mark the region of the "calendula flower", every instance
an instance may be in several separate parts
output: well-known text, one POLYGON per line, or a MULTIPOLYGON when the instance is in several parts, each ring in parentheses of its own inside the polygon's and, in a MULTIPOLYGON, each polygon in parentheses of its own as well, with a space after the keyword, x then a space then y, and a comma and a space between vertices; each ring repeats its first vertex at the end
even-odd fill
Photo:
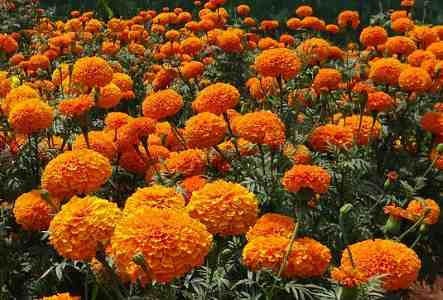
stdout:
POLYGON ((192 148, 208 148, 216 145, 222 142, 227 132, 227 125, 224 118, 208 112, 204 112, 196 115, 188 119, 185 126, 184 133, 184 138, 188 146, 192 148))
POLYGON ((384 28, 380 26, 368 26, 363 29, 360 35, 360 41, 364 46, 369 47, 375 47, 379 45, 384 44, 388 39, 388 34, 384 28))
POLYGON ((48 128, 52 125, 53 117, 53 109, 47 104, 39 99, 33 98, 22 101, 14 106, 13 107, 9 114, 8 121, 10 125, 11 125, 15 132, 25 134, 32 134, 48 128))
POLYGON ((206 156, 204 152, 200 150, 194 149, 191 149, 178 152, 172 152, 170 156, 164 163, 165 170, 169 173, 174 174, 181 174, 185 176, 201 175, 205 171, 206 167, 206 156))
POLYGON ((160 120, 169 117, 173 116, 180 111, 183 106, 183 100, 181 95, 171 89, 167 89, 153 93, 147 96, 144 101, 142 105, 143 113, 144 116, 149 117, 156 120, 160 120))
POLYGON ((32 98, 35 99, 35 98, 39 99, 40 97, 39 93, 28 85, 21 85, 21 86, 14 88, 12 88, 6 96, 1 103, 1 108, 3 113, 7 116, 12 108, 20 102, 24 101, 24 100, 32 98))
POLYGON ((123 215, 116 204, 96 197, 89 196, 84 198, 74 197, 66 204, 62 206, 62 209, 55 216, 52 220, 49 227, 49 239, 50 243, 57 251, 62 256, 68 259, 88 261, 95 257, 97 251, 108 243, 114 230, 116 224, 123 215))
POLYGON ((42 188, 46 190, 53 196, 61 199, 70 197, 76 194, 85 194, 97 191, 108 179, 112 173, 112 168, 108 159, 102 155, 92 150, 86 149, 71 151, 65 152, 59 155, 48 163, 43 172, 41 180, 42 188))
POLYGON ((57 199, 44 199, 42 195, 42 191, 35 190, 23 194, 17 198, 14 204, 13 214, 16 222, 26 230, 37 231, 47 230, 51 220, 59 204, 57 199))
POLYGON ((206 184, 203 188, 198 191, 193 192, 190 201, 187 206, 186 210, 192 218, 196 219, 203 223, 212 234, 219 234, 223 236, 232 235, 238 235, 246 233, 250 227, 256 222, 258 209, 258 204, 255 195, 239 184, 228 182, 222 180, 218 180, 211 183, 206 184))
POLYGON ((366 240, 349 246, 349 250, 352 255, 352 264, 349 254, 347 250, 343 252, 340 267, 332 271, 332 278, 346 286, 352 287, 362 282, 367 282, 371 277, 385 275, 381 279, 383 283, 383 288, 388 291, 394 291, 410 287, 417 279, 421 264, 420 259, 414 251, 403 244, 392 240, 386 240, 377 239, 373 240, 366 240), (358 280, 348 271, 352 268, 359 272, 358 280))
POLYGON ((340 13, 337 20, 337 23, 341 28, 350 27, 353 29, 355 29, 359 26, 360 22, 360 17, 358 12, 357 11, 353 11, 345 10, 340 13))
POLYGON ((192 103, 193 110, 199 113, 204 112, 209 112, 214 114, 219 115, 225 112, 229 109, 234 108, 238 103, 240 99, 240 94, 236 87, 229 84, 221 83, 215 83, 207 87, 199 92, 196 98, 192 103))
POLYGON ((192 218, 184 212, 170 209, 165 210, 143 207, 130 213, 123 218, 116 227, 111 241, 112 251, 112 257, 119 271, 129 275, 130 280, 134 283, 140 281, 144 285, 154 280, 163 283, 167 283, 186 274, 194 268, 203 265, 206 256, 211 248, 212 236, 206 229, 204 225, 192 218))
POLYGON ((342 80, 342 76, 340 72, 335 69, 329 68, 321 68, 315 77, 312 84, 313 84, 313 88, 319 93, 320 92, 327 92, 338 89, 340 84, 342 80))
POLYGON ((316 193, 326 193, 329 187, 331 180, 331 178, 327 171, 322 168, 317 166, 307 165, 294 165, 291 169, 286 172, 282 180, 282 183, 286 190, 290 192, 298 192, 302 189, 309 189, 316 193))
POLYGON ((89 95, 81 95, 81 96, 61 101, 58 106, 58 109, 62 115, 71 118, 78 118, 82 116, 91 109, 94 105, 94 99, 89 95))
POLYGON ((398 79, 400 75, 404 68, 404 67, 400 61, 394 58, 382 58, 377 60, 371 64, 370 69, 369 78, 375 82, 375 83, 379 84, 398 85, 398 79))
POLYGON ((260 217, 252 228, 247 232, 246 237, 249 242, 256 238, 261 237, 269 237, 276 236, 290 238, 295 226, 294 219, 284 215, 273 213, 267 213, 260 217))
MULTIPOLYGON (((330 250, 325 246, 318 242, 310 238, 297 238, 294 242, 281 276, 288 278, 307 278, 321 276, 326 272, 332 258, 330 250)), ((248 242, 242 252, 243 262, 251 271, 257 271, 265 269, 269 269, 275 272, 278 272, 282 263, 290 241, 288 238, 279 236, 271 236, 269 237, 258 237, 248 242)))
POLYGON ((128 198, 125 204, 124 213, 128 214, 142 207, 154 208, 163 209, 180 209, 185 207, 185 201, 182 195, 177 192, 174 188, 167 187, 159 185, 155 185, 153 186, 144 188, 140 188, 128 198))
POLYGON ((84 57, 77 60, 74 65, 71 77, 72 77, 72 82, 76 84, 81 84, 90 88, 95 87, 102 87, 110 83, 113 77, 113 71, 109 64, 103 59, 98 57, 84 57))
POLYGON ((295 52, 289 49, 285 48, 279 48, 275 49, 269 49, 264 51, 256 57, 255 62, 255 67, 258 73, 263 76, 277 77, 281 77, 287 80, 292 78, 297 75, 301 68, 301 63, 295 52))
POLYGON ((416 67, 409 67, 402 71, 398 80, 399 85, 402 90, 409 92, 415 92, 419 93, 428 91, 432 85, 432 80, 430 75, 424 69, 416 67))
POLYGON ((314 129, 309 138, 309 143, 316 151, 323 152, 331 151, 331 147, 335 147, 339 149, 347 149, 351 147, 353 142, 353 133, 351 129, 346 127, 341 126, 332 124, 327 124, 318 127, 314 129))
POLYGON ((393 98, 388 94, 381 91, 376 91, 378 92, 372 92, 368 94, 367 106, 367 110, 370 112, 384 112, 388 111, 394 107, 395 103, 393 98))

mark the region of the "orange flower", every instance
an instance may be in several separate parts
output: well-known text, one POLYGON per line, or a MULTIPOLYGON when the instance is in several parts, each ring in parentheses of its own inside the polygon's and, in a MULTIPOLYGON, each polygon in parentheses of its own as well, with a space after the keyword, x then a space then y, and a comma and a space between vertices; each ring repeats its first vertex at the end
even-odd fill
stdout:
POLYGON ((358 275, 356 276, 348 271, 353 269, 348 250, 343 251, 340 267, 332 271, 332 278, 345 286, 352 287, 362 282, 367 282, 371 277, 385 275, 381 279, 383 283, 383 288, 389 291, 394 291, 408 288, 416 281, 421 265, 421 261, 414 251, 403 244, 394 241, 377 239, 375 240, 366 240, 349 246, 349 250, 352 254, 352 260, 355 265, 355 271, 358 275))
POLYGON ((171 89, 169 89, 156 92, 151 94, 146 97, 142 105, 143 111, 144 116, 152 118, 156 120, 160 120, 169 117, 173 116, 180 111, 183 106, 183 100, 180 94, 171 89))
POLYGON ((246 237, 249 242, 256 238, 261 237, 269 237, 276 236, 290 238, 295 226, 294 219, 284 215, 273 213, 267 213, 260 217, 252 228, 247 232, 246 237))
POLYGON ((206 166, 206 156, 204 152, 200 150, 192 149, 171 153, 171 156, 164 162, 164 166, 167 172, 173 174, 181 174, 185 176, 199 175, 205 172, 206 166))
POLYGON ((345 10, 340 13, 337 20, 337 24, 342 28, 349 26, 353 29, 355 29, 359 26, 360 22, 360 17, 358 12, 357 11, 353 11, 345 10))
POLYGON ((48 58, 44 55, 34 55, 29 59, 29 63, 28 66, 30 70, 32 70, 36 71, 40 69, 45 70, 49 68, 50 66, 50 62, 48 58))
POLYGON ((295 77, 301 68, 301 64, 296 54, 292 50, 285 48, 278 48, 276 49, 269 49, 264 51, 256 57, 255 62, 255 67, 258 73, 263 76, 278 77, 280 76, 287 80, 295 77))
POLYGON ((61 294, 57 294, 52 296, 44 297, 43 296, 42 300, 81 300, 81 298, 76 296, 72 296, 68 293, 63 293, 61 294))
POLYGON ((237 53, 242 51, 243 50, 243 46, 241 41, 241 37, 238 33, 233 30, 226 30, 217 36, 217 46, 221 48, 223 50, 228 53, 237 53))
POLYGON ((139 117, 130 120, 127 124, 119 128, 117 132, 117 139, 116 141, 118 150, 121 151, 133 150, 139 143, 148 139, 149 135, 155 132, 156 125, 156 121, 148 117, 139 117))
POLYGON ((325 30, 326 25, 324 21, 316 17, 310 16, 306 17, 304 17, 301 21, 301 27, 303 28, 310 29, 316 31, 321 31, 325 30))
MULTIPOLYGON (((297 238, 294 242, 283 272, 282 276, 288 278, 307 278, 321 276, 326 272, 332 258, 330 250, 325 246, 318 242, 310 238, 297 238)), ((242 254, 244 264, 251 270, 255 272, 264 269, 269 269, 275 272, 279 270, 288 247, 289 239, 284 237, 275 236, 269 237, 258 237, 247 243, 242 254)))
POLYGON ((309 138, 309 142, 312 147, 317 151, 322 152, 326 152, 331 150, 331 146, 337 147, 339 149, 347 149, 351 147, 353 142, 353 134, 352 130, 346 127, 336 125, 332 124, 328 124, 315 128, 309 138))
POLYGON ((117 106, 120 102, 123 96, 123 94, 119 87, 113 83, 111 83, 101 88, 100 87, 100 92, 97 103, 97 107, 108 109, 117 106))
POLYGON ((108 159, 95 151, 87 149, 71 151, 65 152, 59 155, 48 163, 43 172, 41 180, 42 188, 46 190, 53 196, 61 199, 71 197, 76 194, 85 194, 97 191, 108 179, 112 173, 112 168, 108 159))
POLYGON ((417 222, 421 217, 425 215, 424 223, 430 225, 438 223, 440 215, 440 209, 439 204, 435 201, 431 199, 415 199, 410 201, 406 209, 406 212, 409 220, 413 222, 417 222))
POLYGON ((301 28, 302 24, 300 19, 298 18, 291 18, 287 20, 286 26, 291 30, 296 30, 300 28, 301 28))
POLYGON ((354 139, 357 145, 367 145, 370 140, 378 139, 380 135, 381 127, 381 123, 372 117, 368 116, 353 115, 348 117, 340 119, 338 125, 344 126, 349 128, 353 131, 354 139))
POLYGON ((315 77, 312 84, 313 84, 313 88, 317 91, 317 93, 323 92, 327 92, 338 89, 340 84, 342 80, 342 76, 340 72, 335 69, 331 68, 321 68, 315 77))
POLYGON ((260 79, 255 77, 250 79, 246 82, 246 86, 249 90, 249 92, 253 98, 257 100, 262 101, 269 96, 276 95, 279 89, 277 80, 273 77, 264 77, 260 79))
POLYGON ((392 37, 388 38, 387 43, 386 41, 385 47, 387 51, 390 55, 396 54, 400 55, 404 55, 406 56, 410 54, 417 49, 415 42, 411 39, 407 37, 403 36, 394 36, 396 37, 392 37))
POLYGON ((263 20, 260 25, 260 29, 264 31, 269 31, 276 30, 279 26, 279 22, 276 20, 263 20))
POLYGON ((423 116, 420 122, 421 126, 424 130, 428 131, 438 136, 443 135, 443 113, 439 112, 428 112, 423 115, 423 116))
POLYGON ((316 193, 326 193, 329 187, 331 180, 331 178, 327 171, 322 168, 317 166, 307 165, 294 165, 291 169, 286 172, 282 180, 282 183, 286 190, 290 192, 298 192, 302 189, 306 188, 311 190, 316 193))
POLYGON ((8 121, 14 130, 18 133, 29 134, 36 133, 44 129, 48 128, 52 125, 53 117, 53 111, 51 107, 47 104, 40 100, 35 98, 33 100, 32 98, 23 101, 13 106, 13 107, 9 114, 8 121))
POLYGON ((204 45, 202 41, 197 37, 189 37, 181 42, 181 45, 180 45, 182 53, 187 54, 192 56, 196 55, 203 49, 204 45))
POLYGON ((90 95, 83 95, 76 98, 69 99, 61 101, 58 106, 58 108, 61 114, 67 117, 73 118, 77 118, 82 116, 94 106, 94 101, 90 95))
POLYGON ((125 204, 124 213, 129 214, 142 207, 164 209, 180 209, 185 207, 185 201, 182 195, 177 192, 174 188, 167 187, 159 185, 155 185, 153 186, 144 188, 140 188, 128 198, 125 204))
MULTIPOLYGON (((116 154, 116 147, 113 141, 113 135, 108 134, 102 131, 89 131, 88 134, 89 149, 93 150, 101 154, 107 158, 112 161, 116 154)), ((88 147, 83 134, 79 134, 76 138, 72 146, 74 151, 75 150, 88 149, 88 147)))
POLYGON ((74 197, 66 204, 61 209, 52 220, 49 227, 49 239, 50 243, 57 251, 62 256, 68 259, 76 260, 89 261, 94 258, 99 247, 106 246, 110 239, 116 224, 121 217, 122 213, 116 204, 96 197, 89 196, 84 198, 74 197))
POLYGON ((211 113, 204 112, 196 115, 187 120, 184 132, 184 138, 189 147, 194 148, 208 148, 216 145, 223 141, 227 131, 227 124, 223 118, 211 113))
POLYGON ((12 88, 6 96, 1 103, 1 108, 4 114, 7 116, 12 108, 19 103, 27 99, 32 98, 40 98, 40 96, 38 92, 29 86, 27 85, 21 85, 21 86, 14 88, 12 88))
POLYGON ((240 99, 240 94, 236 87, 229 84, 221 83, 215 83, 207 87, 199 92, 196 98, 192 103, 192 107, 194 111, 199 113, 204 112, 209 112, 217 115, 221 114, 225 112, 229 109, 234 108, 238 103, 240 99))
POLYGON ((430 60, 434 60, 437 58, 436 57, 432 52, 424 50, 419 49, 414 51, 408 56, 407 60, 410 65, 414 67, 420 67, 424 61, 430 60))
POLYGON ((413 29, 415 25, 413 21, 410 18, 406 17, 402 17, 392 21, 391 25, 391 29, 395 32, 400 33, 404 33, 408 32, 413 29))
POLYGON ((281 146, 285 143, 285 126, 278 116, 271 112, 267 111, 258 111, 256 112, 248 113, 235 119, 233 123, 233 130, 235 134, 253 143, 267 145, 274 148, 281 146))
POLYGON ((432 84, 432 80, 429 74, 424 69, 416 67, 408 67, 400 74, 399 79, 399 85, 404 91, 411 92, 418 92, 418 93, 427 91, 431 88, 432 84))
POLYGON ((435 42, 429 45, 426 49, 428 51, 432 53, 436 56, 437 59, 442 60, 443 58, 443 41, 438 41, 440 42, 435 42))
POLYGON ((388 39, 388 35, 386 31, 383 27, 379 26, 370 26, 363 29, 360 35, 360 41, 364 46, 369 47, 374 47, 385 43, 388 39))
POLYGON ((223 236, 230 235, 238 235, 246 233, 249 228, 256 222, 258 209, 258 204, 255 195, 239 184, 227 182, 222 180, 218 180, 211 183, 206 184, 203 188, 193 193, 186 209, 191 217, 198 220, 204 224, 212 234, 219 234, 223 236))
POLYGON ((299 6, 295 11, 295 14, 299 17, 301 18, 311 16, 313 14, 313 10, 311 6, 305 5, 301 5, 303 6, 299 6))
POLYGON ((196 78, 203 74, 204 68, 205 70, 205 65, 202 63, 198 61, 191 61, 184 63, 180 70, 181 75, 188 79, 196 78))
POLYGON ((212 236, 201 223, 190 217, 185 212, 169 209, 165 210, 143 207, 132 212, 125 216, 116 227, 111 241, 112 249, 112 257, 120 273, 128 274, 132 283, 140 281, 143 286, 154 280, 161 283, 167 283, 182 276, 196 267, 202 266, 212 244, 212 236), (141 267, 142 263, 146 265, 141 267))
POLYGON ((250 7, 248 5, 242 4, 243 5, 239 5, 236 7, 236 11, 239 16, 244 16, 242 17, 249 15, 250 11, 250 7))
POLYGON ((372 92, 368 94, 367 109, 370 112, 384 112, 388 111, 393 108, 395 104, 394 100, 390 95, 380 91, 376 91, 378 92, 372 92))
POLYGON ((408 32, 408 36, 412 38, 418 45, 420 45, 422 49, 425 49, 430 45, 435 42, 439 42, 439 37, 435 31, 433 31, 431 27, 425 26, 415 26, 412 30, 408 32))
POLYGON ((101 58, 97 57, 83 57, 76 61, 73 67, 72 75, 72 79, 73 83, 77 84, 81 84, 86 86, 90 88, 95 87, 102 87, 110 83, 113 77, 113 70, 105 60, 101 58))
POLYGON ((117 129, 129 123, 132 118, 132 117, 125 113, 119 112, 112 112, 108 113, 105 119, 105 122, 106 128, 113 129, 117 129))
POLYGON ((397 85, 400 74, 404 68, 401 62, 394 58, 381 58, 372 63, 370 68, 369 77, 372 80, 376 83, 379 84, 397 85))
POLYGON ((198 175, 194 176, 191 176, 186 178, 181 182, 179 184, 180 186, 184 191, 185 196, 187 201, 189 200, 193 192, 201 190, 207 183, 208 182, 206 178, 202 176, 198 175))
POLYGON ((329 58, 330 52, 330 44, 323 39, 317 38, 312 38, 302 42, 297 48, 296 51, 301 60, 302 61, 310 65, 314 65, 325 61, 329 58))

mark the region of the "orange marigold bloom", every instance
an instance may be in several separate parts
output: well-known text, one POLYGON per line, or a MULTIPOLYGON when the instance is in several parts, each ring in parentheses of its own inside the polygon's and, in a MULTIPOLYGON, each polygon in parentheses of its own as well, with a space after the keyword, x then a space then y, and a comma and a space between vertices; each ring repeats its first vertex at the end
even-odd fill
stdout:
POLYGON ((54 117, 52 108, 47 104, 39 99, 34 98, 25 100, 13 106, 13 107, 9 114, 8 121, 14 130, 14 131, 18 133, 28 134, 36 133, 51 126, 54 117))
POLYGON ((424 61, 429 60, 435 60, 436 58, 435 54, 429 51, 425 50, 418 49, 418 50, 413 51, 407 58, 408 63, 412 66, 415 67, 420 67, 424 61))
POLYGON ((190 61, 185 63, 184 63, 182 67, 180 68, 180 72, 185 78, 189 80, 190 79, 199 77, 203 72, 205 68, 204 64, 198 61, 190 61))
POLYGON ((401 88, 405 91, 410 92, 418 92, 418 93, 427 91, 431 88, 432 84, 432 80, 429 74, 424 69, 416 67, 409 67, 402 71, 398 80, 400 88, 401 88))
POLYGON ((443 135, 443 113, 441 112, 428 112, 423 115, 423 116, 420 122, 423 129, 432 133, 439 136, 439 135, 443 135))
POLYGON ((355 269, 351 266, 347 266, 345 267, 341 266, 340 268, 333 268, 331 271, 331 277, 337 282, 341 285, 348 288, 353 288, 361 285, 365 283, 367 280, 365 277, 364 273, 360 272, 359 270, 355 269))
MULTIPOLYGON (((310 238, 299 238, 294 241, 285 266, 282 276, 288 278, 307 278, 321 276, 326 272, 332 258, 330 250, 325 246, 318 242, 310 238)), ((277 236, 269 237, 258 237, 247 243, 242 252, 243 262, 251 271, 258 271, 264 269, 269 269, 275 272, 279 270, 290 242, 288 238, 277 236)))
POLYGON ((388 94, 381 91, 376 91, 378 92, 372 92, 368 94, 367 106, 367 110, 370 112, 385 112, 390 110, 394 107, 395 103, 393 98, 388 94))
POLYGON ((188 200, 189 200, 193 192, 200 190, 208 183, 208 181, 205 177, 198 175, 194 176, 192 176, 185 178, 182 182, 178 183, 183 190, 187 201, 188 200))
POLYGON ((61 114, 67 117, 73 118, 77 118, 82 116, 94 106, 94 102, 93 98, 89 95, 82 95, 80 96, 75 98, 64 100, 59 103, 58 108, 61 114))
POLYGON ((264 37, 266 38, 261 38, 258 42, 258 47, 263 50, 273 48, 280 48, 280 43, 272 38, 268 37, 264 37))
POLYGON ((435 42, 429 45, 426 49, 428 51, 432 53, 436 56, 437 59, 442 60, 443 58, 443 41, 438 41, 440 42, 435 42))
POLYGON ((301 69, 301 65, 300 61, 295 52, 289 49, 285 48, 278 48, 276 49, 269 49, 264 51, 256 57, 255 62, 255 67, 258 73, 264 76, 277 77, 281 76, 286 80, 290 79, 296 76, 301 69))
POLYGON ((317 166, 307 165, 294 165, 291 169, 285 172, 282 183, 286 190, 290 192, 298 192, 302 189, 306 188, 311 190, 316 193, 326 193, 329 187, 331 180, 331 178, 327 171, 322 168, 317 166))
POLYGON ((118 270, 122 273, 128 274, 132 282, 140 281, 144 285, 154 280, 162 283, 166 283, 182 276, 194 268, 202 265, 212 245, 212 236, 201 223, 190 217, 185 212, 169 209, 165 210, 143 207, 132 212, 125 216, 116 227, 111 241, 112 249, 112 256, 118 270), (140 266, 143 262, 149 274, 140 266))
POLYGON ((114 72, 113 77, 111 82, 117 86, 122 92, 126 92, 134 90, 133 89, 133 82, 132 78, 128 75, 124 73, 115 73, 114 72))
POLYGON ((330 52, 330 44, 323 39, 317 38, 312 38, 302 42, 296 49, 298 56, 303 62, 308 64, 313 65, 324 62, 329 58, 330 52))
POLYGON ((81 84, 86 86, 90 88, 95 87, 102 87, 110 83, 113 77, 113 71, 111 67, 104 59, 97 57, 84 57, 77 60, 73 66, 72 77, 72 82, 76 84, 81 84))
POLYGON ((112 168, 108 159, 102 155, 92 150, 86 149, 71 151, 65 152, 59 155, 48 163, 43 172, 41 180, 42 188, 48 191, 52 196, 63 199, 71 197, 76 194, 85 194, 97 191, 108 179, 112 173, 112 168))
POLYGON ((384 28, 380 26, 368 26, 370 27, 365 27, 362 31, 360 35, 360 41, 364 46, 369 47, 374 47, 385 43, 388 39, 388 34, 384 28))
POLYGON ((416 222, 424 215, 425 215, 424 223, 430 225, 438 223, 440 215, 440 209, 439 204, 435 201, 431 199, 414 199, 409 202, 406 211, 409 220, 416 222))
POLYGON ((417 49, 415 42, 411 39, 407 37, 401 36, 395 36, 397 37, 392 37, 388 38, 387 43, 386 41, 385 47, 387 51, 390 55, 394 54, 403 55, 408 55, 417 49))
POLYGON ((243 47, 241 39, 241 35, 237 34, 234 30, 226 30, 217 36, 217 46, 221 48, 223 50, 228 53, 237 53, 242 51, 243 47))
POLYGON ((392 21, 391 25, 391 29, 395 32, 400 33, 404 33, 408 32, 414 28, 414 25, 415 27, 414 21, 407 17, 402 17, 392 21))
POLYGON ((228 182, 222 180, 218 180, 211 183, 206 184, 203 188, 193 193, 186 209, 190 216, 202 222, 212 234, 219 234, 223 236, 244 234, 256 222, 258 209, 258 204, 255 195, 239 184, 228 182))
POLYGON ((406 10, 396 10, 398 11, 394 11, 390 14, 390 18, 392 22, 400 18, 407 18, 408 16, 408 11, 406 10))
POLYGON ((23 194, 17 198, 14 204, 13 214, 16 222, 20 225, 26 230, 34 231, 38 231, 47 230, 53 215, 56 209, 60 203, 51 203, 52 199, 44 199, 40 191, 35 190, 23 194))
POLYGON ((412 30, 408 32, 408 36, 412 38, 416 43, 420 45, 422 49, 425 49, 430 45, 435 42, 439 42, 439 37, 435 31, 433 31, 431 27, 425 26, 415 26, 412 30))
POLYGON ((50 60, 44 55, 34 55, 29 59, 29 63, 28 66, 30 70, 34 70, 36 71, 39 69, 45 70, 49 68, 50 66, 50 60))
POLYGON ((293 218, 284 215, 273 213, 267 213, 260 217, 252 228, 250 228, 246 235, 247 240, 250 241, 258 237, 267 237, 278 236, 283 237, 290 238, 291 235, 295 227, 295 223, 293 218))
POLYGON ((295 11, 295 14, 299 17, 301 18, 311 16, 313 14, 313 10, 311 6, 305 5, 301 5, 303 6, 299 6, 295 11))
POLYGON ((245 85, 249 90, 250 95, 257 100, 262 101, 269 96, 277 94, 279 88, 277 79, 274 77, 264 77, 260 78, 253 77, 248 80, 245 85))
POLYGON ((296 30, 300 28, 301 28, 302 24, 300 19, 298 18, 291 18, 287 20, 286 26, 291 30, 296 30))
POLYGON ((410 287, 417 279, 419 271, 421 267, 421 261, 415 252, 404 244, 390 240, 375 239, 362 241, 349 246, 349 250, 352 254, 352 260, 355 265, 356 270, 359 274, 356 278, 347 271, 353 269, 352 263, 347 250, 343 251, 340 267, 332 272, 332 278, 346 286, 352 287, 361 282, 366 282, 374 276, 387 275, 381 278, 383 284, 383 288, 389 291, 394 291, 410 287))
POLYGON ((156 126, 156 121, 148 117, 139 117, 130 120, 127 124, 119 128, 117 132, 117 137, 116 141, 117 145, 119 151, 125 151, 133 149, 141 142, 147 141, 149 135, 155 132, 156 126))
POLYGON ((125 204, 124 213, 129 214, 142 207, 164 209, 180 209, 185 207, 185 201, 182 195, 173 188, 158 185, 153 186, 144 188, 140 188, 128 198, 125 204))
POLYGON ((77 135, 72 146, 73 150, 90 149, 95 151, 101 154, 107 158, 112 161, 116 154, 117 150, 113 140, 113 135, 108 134, 102 131, 88 131, 88 138, 89 148, 85 140, 85 136, 83 134, 77 135))
POLYGON ((342 76, 340 72, 335 69, 331 68, 321 68, 315 77, 312 84, 314 89, 318 92, 317 93, 323 92, 327 92, 338 89, 340 84, 342 80, 342 76))
POLYGON ((236 87, 229 84, 221 83, 216 83, 211 85, 210 85, 199 92, 196 98, 192 103, 192 107, 194 111, 199 113, 204 112, 209 112, 217 115, 221 114, 225 112, 229 109, 234 108, 238 103, 240 99, 240 94, 236 87))
POLYGON ((12 108, 18 103, 30 98, 40 98, 40 96, 38 92, 34 89, 27 85, 21 85, 21 86, 14 88, 12 88, 6 96, 1 103, 1 108, 3 113, 7 116, 12 108))
POLYGON ((337 25, 333 24, 328 24, 326 27, 326 31, 330 33, 335 34, 339 32, 340 30, 340 29, 337 25))
POLYGON ((116 224, 123 215, 116 204, 100 198, 91 196, 84 197, 86 198, 73 197, 67 204, 63 205, 61 210, 55 216, 52 220, 49 227, 49 240, 51 245, 56 249, 59 254, 67 259, 89 261, 95 257, 97 250, 108 243, 114 230, 116 224))
POLYGON ((325 30, 326 25, 324 21, 316 17, 310 16, 306 17, 304 17, 301 21, 301 27, 303 28, 319 31, 325 30))
POLYGON ((184 138, 188 146, 192 148, 208 148, 216 145, 223 141, 227 131, 227 125, 224 118, 208 112, 204 112, 196 115, 188 119, 185 126, 184 133, 184 138))
POLYGON ((249 113, 235 119, 233 123, 233 130, 235 134, 253 143, 268 145, 271 147, 279 147, 285 143, 285 126, 278 116, 269 111, 259 111, 255 112, 249 113))
POLYGON ((246 17, 243 21, 244 25, 251 27, 256 26, 257 24, 257 23, 254 19, 250 17, 246 17))
POLYGON ((52 296, 44 297, 43 296, 42 300, 81 300, 81 298, 76 296, 72 296, 68 293, 63 293, 61 294, 57 294, 52 296))
POLYGON ((352 11, 346 10, 348 11, 342 11, 339 15, 337 19, 337 24, 342 28, 349 26, 354 29, 355 29, 359 26, 360 22, 360 17, 358 12, 356 11, 352 11))
POLYGON ((206 156, 204 152, 200 150, 195 149, 183 150, 185 151, 175 152, 171 153, 171 156, 164 162, 164 166, 167 172, 173 174, 181 174, 185 176, 199 175, 205 172, 206 166, 206 156))
POLYGON ((372 63, 370 68, 369 77, 372 80, 377 84, 382 84, 397 85, 400 74, 404 68, 401 62, 394 58, 381 58, 372 63))
POLYGON ((97 107, 108 109, 117 106, 120 102, 123 96, 122 92, 118 86, 113 83, 111 83, 101 88, 100 89, 100 94, 98 98, 97 105, 97 107))
POLYGON ((380 135, 381 125, 379 121, 370 116, 365 116, 361 117, 360 115, 352 115, 352 116, 340 119, 338 125, 350 128, 353 131, 354 139, 357 145, 367 145, 370 140, 378 139, 380 135))
POLYGON ((436 25, 438 26, 433 26, 432 29, 433 31, 434 29, 434 33, 435 31, 441 40, 443 39, 443 25, 436 25))
POLYGON ((202 40, 197 37, 190 37, 182 41, 180 45, 182 53, 187 54, 192 56, 196 55, 203 49, 204 45, 202 41, 202 40))
POLYGON ((263 20, 260 24, 260 29, 264 31, 269 31, 277 29, 279 26, 279 22, 276 20, 263 20))
POLYGON ((332 146, 336 147, 339 149, 347 149, 351 147, 353 142, 353 131, 349 128, 332 124, 325 124, 327 125, 320 126, 314 129, 309 138, 309 142, 312 147, 317 151, 321 152, 325 152, 330 151, 332 146))
POLYGON ((249 15, 250 11, 250 7, 247 5, 243 4, 236 6, 236 11, 239 16, 244 16, 242 17, 249 15))
POLYGON ((132 118, 132 117, 125 113, 119 112, 111 112, 109 113, 108 113, 105 119, 105 124, 107 128, 112 129, 117 129, 129 123, 129 122, 132 118))
POLYGON ((174 115, 180 111, 183 106, 183 100, 181 95, 171 89, 167 89, 153 93, 147 96, 144 101, 142 105, 143 113, 144 116, 159 120, 174 116, 174 115))

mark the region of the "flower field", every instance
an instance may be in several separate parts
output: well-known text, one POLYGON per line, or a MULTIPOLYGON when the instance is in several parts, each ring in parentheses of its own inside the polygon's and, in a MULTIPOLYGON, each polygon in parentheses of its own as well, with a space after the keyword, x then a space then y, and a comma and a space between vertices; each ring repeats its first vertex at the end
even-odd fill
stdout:
POLYGON ((334 21, 323 19, 314 6, 302 5, 290 9, 292 14, 282 19, 258 19, 251 4, 232 5, 226 0, 197 1, 186 8, 174 7, 142 10, 131 18, 116 18, 108 6, 108 18, 91 11, 70 11, 62 19, 41 8, 38 1, 0 0, 0 227, 0 299, 40 299, 55 300, 142 299, 359 300, 442 299, 443 239, 440 205, 443 195, 443 26, 428 21, 424 10, 419 16, 413 0, 404 0, 363 18, 364 11, 343 10, 334 21))

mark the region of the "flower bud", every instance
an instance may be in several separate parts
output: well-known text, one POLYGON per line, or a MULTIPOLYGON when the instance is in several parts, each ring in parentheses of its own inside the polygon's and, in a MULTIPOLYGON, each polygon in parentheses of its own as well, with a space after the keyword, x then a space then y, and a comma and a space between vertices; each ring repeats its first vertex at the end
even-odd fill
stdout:
POLYGON ((438 144, 436 148, 437 152, 440 154, 442 154, 443 152, 443 144, 438 144))
POLYGON ((401 225, 399 219, 396 218, 392 216, 390 216, 387 221, 385 225, 383 226, 383 230, 385 234, 389 233, 394 235, 399 233, 401 225))

